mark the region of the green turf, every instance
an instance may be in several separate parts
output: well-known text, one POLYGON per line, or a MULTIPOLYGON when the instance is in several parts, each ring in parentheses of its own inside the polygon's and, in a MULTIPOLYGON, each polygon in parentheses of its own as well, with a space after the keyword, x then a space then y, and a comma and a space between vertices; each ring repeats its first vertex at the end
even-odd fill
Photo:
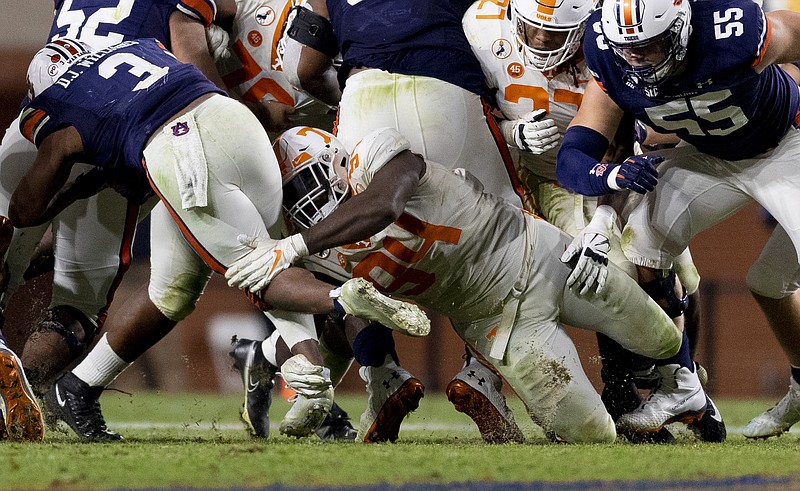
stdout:
MULTIPOLYGON (((547 443, 542 432, 527 419, 518 400, 510 401, 527 437, 525 445, 484 445, 469 419, 454 411, 443 396, 427 394, 418 410, 407 419, 397 444, 368 445, 349 443, 323 443, 316 439, 294 440, 276 434, 266 441, 251 440, 239 426, 237 409, 241 402, 237 396, 139 393, 132 397, 111 392, 102 397, 109 425, 126 436, 126 442, 105 444, 83 443, 70 433, 49 431, 43 444, 0 443, 0 489, 103 489, 117 487, 254 487, 278 483, 291 486, 331 485, 338 486, 378 483, 504 481, 654 480, 699 479, 753 475, 800 478, 800 436, 794 433, 765 441, 751 442, 736 433, 724 444, 701 444, 680 430, 677 445, 560 445, 547 443)), ((747 402, 722 401, 718 404, 730 428, 740 428, 754 415, 770 405, 767 401, 747 402)), ((336 399, 357 420, 365 398, 345 395, 336 399)), ((289 405, 280 399, 274 405, 272 415, 277 423, 289 405)))

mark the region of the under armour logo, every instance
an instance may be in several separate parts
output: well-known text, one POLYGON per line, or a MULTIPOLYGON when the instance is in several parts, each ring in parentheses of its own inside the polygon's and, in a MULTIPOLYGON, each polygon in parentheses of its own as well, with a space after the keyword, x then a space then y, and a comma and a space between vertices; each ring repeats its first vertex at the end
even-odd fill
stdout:
POLYGON ((188 123, 184 122, 179 122, 171 127, 172 132, 174 136, 182 136, 189 133, 189 127, 188 123))

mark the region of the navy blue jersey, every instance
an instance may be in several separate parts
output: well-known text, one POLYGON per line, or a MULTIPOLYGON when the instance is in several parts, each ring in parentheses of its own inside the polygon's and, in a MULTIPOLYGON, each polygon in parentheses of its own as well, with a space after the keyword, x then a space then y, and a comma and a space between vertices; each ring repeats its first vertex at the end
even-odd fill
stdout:
POLYGON ((123 43, 88 55, 80 59, 50 87, 33 99, 23 112, 20 123, 22 134, 38 146, 42 140, 55 131, 70 126, 74 126, 82 138, 85 161, 104 169, 112 185, 128 197, 140 197, 150 190, 141 162, 143 151, 149 137, 165 122, 203 94, 221 91, 193 65, 181 63, 155 39, 142 39, 123 43))
POLYGON ((488 93, 480 64, 472 52, 462 27, 462 17, 474 0, 451 0, 447 1, 415 0, 327 0, 327 7, 345 65, 352 67, 364 67, 380 69, 393 73, 428 76, 451 83, 477 94, 484 95, 488 93))
POLYGON ((171 44, 169 25, 169 17, 174 11, 179 11, 196 19, 207 26, 211 24, 216 13, 216 5, 214 0, 55 0, 55 15, 49 37, 50 42, 56 38, 67 37, 80 40, 96 49, 101 49, 121 42, 138 38, 156 38, 170 48, 171 44))
POLYGON ((623 70, 616 64, 600 30, 600 11, 595 12, 590 19, 584 42, 586 62, 601 86, 617 105, 662 133, 675 134, 705 153, 729 160, 751 158, 776 146, 797 119, 800 102, 797 85, 779 66, 771 65, 759 74, 753 67, 760 61, 769 40, 769 24, 761 8, 751 0, 697 0, 691 2, 692 12, 691 20, 692 30, 687 49, 687 57, 678 74, 659 86, 657 95, 624 80, 623 70))

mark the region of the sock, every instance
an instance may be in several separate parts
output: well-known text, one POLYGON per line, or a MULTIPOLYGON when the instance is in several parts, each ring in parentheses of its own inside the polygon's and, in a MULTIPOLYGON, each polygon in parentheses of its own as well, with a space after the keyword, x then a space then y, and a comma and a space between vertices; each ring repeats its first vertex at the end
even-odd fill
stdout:
POLYGON ((279 338, 279 334, 277 330, 274 330, 261 344, 261 349, 264 356, 268 362, 274 366, 278 366, 276 353, 277 349, 276 345, 279 338))
POLYGON ((106 387, 123 371, 132 364, 123 360, 113 351, 108 342, 106 333, 86 357, 72 372, 78 378, 92 387, 106 387))
POLYGON ((796 383, 800 383, 800 367, 792 366, 791 367, 791 375, 793 379, 796 383))
POLYGON ((391 356, 399 366, 391 330, 378 323, 374 322, 369 324, 357 334, 352 347, 355 360, 359 362, 362 366, 368 366, 377 367, 382 366, 387 355, 391 356))
POLYGON ((656 365, 662 366, 669 364, 677 364, 683 367, 688 368, 691 372, 695 372, 695 367, 690 355, 688 338, 685 331, 682 336, 682 342, 681 347, 677 354, 667 359, 660 360, 656 360, 656 365))

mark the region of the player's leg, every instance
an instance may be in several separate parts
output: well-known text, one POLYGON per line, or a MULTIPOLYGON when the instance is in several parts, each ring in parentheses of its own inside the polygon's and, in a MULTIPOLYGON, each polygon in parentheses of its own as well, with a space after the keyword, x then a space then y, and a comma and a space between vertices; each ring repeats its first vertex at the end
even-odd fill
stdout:
POLYGON ((757 260, 748 272, 747 282, 752 294, 764 313, 776 338, 787 356, 791 371, 788 393, 773 407, 751 420, 745 428, 743 434, 749 438, 766 438, 784 433, 800 419, 800 351, 797 346, 797 340, 800 335, 800 268, 795 261, 794 246, 782 226, 778 225, 757 260))

